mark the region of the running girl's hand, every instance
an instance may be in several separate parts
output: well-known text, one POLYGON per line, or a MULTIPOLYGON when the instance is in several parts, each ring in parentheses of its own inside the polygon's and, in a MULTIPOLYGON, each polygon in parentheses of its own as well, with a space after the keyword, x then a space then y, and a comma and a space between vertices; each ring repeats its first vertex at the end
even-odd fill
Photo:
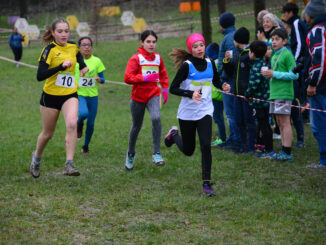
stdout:
POLYGON ((192 96, 193 101, 197 104, 198 104, 198 101, 202 102, 201 98, 202 96, 201 92, 202 88, 199 88, 195 90, 192 96))
POLYGON ((153 74, 149 74, 145 76, 143 76, 143 81, 146 82, 158 82, 159 80, 159 73, 151 73, 153 74))
POLYGON ((229 93, 231 88, 229 84, 225 82, 224 82, 222 86, 224 92, 225 92, 229 93))
POLYGON ((263 69, 261 72, 261 74, 265 77, 269 78, 273 78, 273 75, 274 71, 269 69, 264 71, 263 69))
POLYGON ((72 62, 69 60, 67 60, 63 62, 62 66, 65 68, 71 67, 72 66, 72 62))
POLYGON ((163 93, 162 91, 163 98, 164 100, 163 99, 163 103, 164 105, 167 101, 168 97, 168 88, 164 88, 162 89, 163 93))
POLYGON ((95 80, 99 83, 101 83, 101 78, 100 77, 96 77, 95 80))
POLYGON ((84 67, 84 68, 80 70, 80 76, 83 77, 89 70, 89 68, 88 67, 84 67))

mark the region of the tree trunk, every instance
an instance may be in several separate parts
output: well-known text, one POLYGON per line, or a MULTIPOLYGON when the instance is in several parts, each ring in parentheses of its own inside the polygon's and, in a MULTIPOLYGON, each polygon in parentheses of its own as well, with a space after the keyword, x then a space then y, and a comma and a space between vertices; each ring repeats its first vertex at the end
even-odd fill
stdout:
POLYGON ((26 0, 19 0, 18 2, 19 6, 19 10, 20 14, 19 14, 21 18, 26 18, 28 13, 28 9, 27 2, 26 0))
POLYGON ((217 0, 217 4, 218 8, 219 16, 226 11, 226 7, 225 0, 217 0))
POLYGON ((200 0, 201 8, 201 17, 202 27, 202 31, 204 38, 205 38, 206 46, 212 42, 212 30, 210 17, 210 13, 209 0, 200 0))
POLYGON ((266 8, 265 1, 266 0, 254 0, 254 10, 255 22, 256 30, 259 24, 257 20, 257 16, 260 11, 265 9, 266 8))

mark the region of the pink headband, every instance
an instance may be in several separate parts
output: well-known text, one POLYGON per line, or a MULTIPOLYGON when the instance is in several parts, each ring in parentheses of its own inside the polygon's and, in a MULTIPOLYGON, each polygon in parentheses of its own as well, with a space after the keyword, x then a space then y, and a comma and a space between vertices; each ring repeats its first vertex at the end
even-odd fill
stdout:
POLYGON ((193 44, 197 42, 198 41, 202 41, 204 44, 205 46, 205 41, 203 36, 199 33, 195 33, 193 34, 192 34, 187 38, 186 43, 188 49, 191 54, 192 52, 192 48, 193 44))

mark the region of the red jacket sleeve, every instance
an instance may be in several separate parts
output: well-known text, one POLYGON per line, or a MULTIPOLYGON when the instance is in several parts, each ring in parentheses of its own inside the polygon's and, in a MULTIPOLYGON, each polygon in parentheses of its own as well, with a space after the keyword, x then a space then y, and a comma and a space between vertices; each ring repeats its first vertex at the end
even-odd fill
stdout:
POLYGON ((169 86, 169 81, 167 71, 163 62, 162 58, 160 56, 160 60, 159 75, 159 81, 161 82, 159 82, 162 88, 168 88, 169 86))
POLYGON ((140 72, 139 59, 137 55, 133 55, 130 59, 127 64, 127 66, 124 79, 125 83, 130 84, 142 83, 143 81, 143 77, 141 73, 140 72))

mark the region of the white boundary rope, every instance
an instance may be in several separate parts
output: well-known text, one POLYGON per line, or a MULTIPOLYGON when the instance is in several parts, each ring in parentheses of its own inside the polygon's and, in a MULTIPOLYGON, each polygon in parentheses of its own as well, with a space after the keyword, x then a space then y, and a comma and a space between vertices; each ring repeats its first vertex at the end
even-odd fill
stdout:
MULTIPOLYGON (((1 56, 0 55, 0 60, 4 60, 12 63, 17 64, 17 63, 21 65, 36 69, 39 67, 21 62, 18 62, 14 60, 1 56)), ((321 112, 326 113, 326 111, 321 110, 304 106, 305 107, 300 106, 290 105, 288 106, 298 108, 302 110, 308 109, 306 110, 308 110, 321 112)), ((249 100, 253 100, 257 101, 264 102, 272 104, 284 105, 283 103, 279 103, 272 101, 268 101, 256 98, 250 97, 249 100)), ((247 99, 245 96, 237 95, 230 93, 218 90, 219 92, 232 96, 238 97, 243 99, 247 99)), ((115 81, 105 80, 106 83, 118 84, 119 85, 124 85, 128 86, 128 84, 121 82, 115 81)), ((162 99, 161 97, 160 100, 162 99)))
MULTIPOLYGON (((301 109, 301 111, 306 110, 316 111, 326 113, 326 111, 318 109, 308 107, 304 106, 305 107, 293 105, 288 105, 288 106, 296 108, 301 109)), ((252 97, 250 97, 249 100, 259 101, 261 102, 265 102, 270 104, 285 105, 286 105, 285 103, 281 103, 277 102, 264 100, 252 97)), ((218 90, 218 92, 220 92, 228 95, 237 97, 241 98, 245 100, 247 100, 247 98, 246 97, 241 95, 237 95, 230 93, 218 90)))
MULTIPOLYGON (((21 62, 18 62, 14 60, 1 56, 0 55, 0 60, 2 60, 10 62, 16 64, 20 64, 20 65, 35 69, 36 69, 39 67, 32 65, 21 62)), ((121 82, 115 81, 105 80, 106 83, 109 83, 121 85, 127 85, 128 87, 128 84, 121 82)))

